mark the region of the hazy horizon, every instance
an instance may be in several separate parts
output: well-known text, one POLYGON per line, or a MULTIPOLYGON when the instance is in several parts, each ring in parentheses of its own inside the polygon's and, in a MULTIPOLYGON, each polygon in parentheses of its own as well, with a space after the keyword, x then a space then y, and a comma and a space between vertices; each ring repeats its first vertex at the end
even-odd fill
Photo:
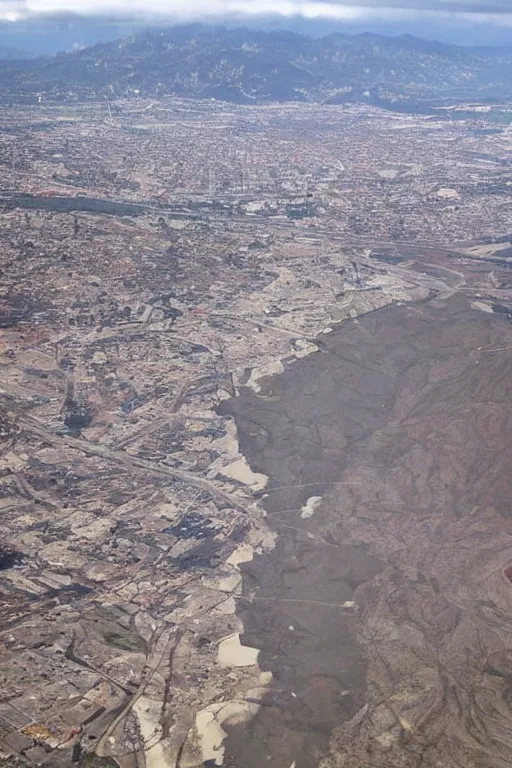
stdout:
POLYGON ((369 32, 395 36, 408 33, 425 39, 462 45, 504 45, 512 43, 512 11, 509 0, 271 0, 158 0, 0 0, 0 45, 24 50, 28 54, 50 53, 117 38, 138 28, 159 25, 171 26, 184 23, 197 22, 254 27, 264 29, 286 29, 316 36, 335 31, 353 34, 369 32))
MULTIPOLYGON (((416 21, 390 22, 368 21, 364 23, 336 23, 300 18, 281 18, 273 16, 255 19, 244 17, 215 19, 214 23, 218 25, 256 28, 268 31, 273 29, 284 30, 316 36, 337 32, 349 34, 375 33, 393 37, 408 34, 424 39, 460 45, 503 45, 512 44, 512 29, 508 27, 499 29, 494 26, 465 22, 437 24, 416 21)), ((0 23, 0 47, 18 49, 27 55, 52 54, 79 46, 87 46, 116 39, 139 29, 156 26, 154 20, 119 20, 101 17, 83 18, 77 17, 57 18, 37 18, 14 22, 0 23)), ((173 23, 163 19, 157 26, 175 26, 186 21, 173 23)))

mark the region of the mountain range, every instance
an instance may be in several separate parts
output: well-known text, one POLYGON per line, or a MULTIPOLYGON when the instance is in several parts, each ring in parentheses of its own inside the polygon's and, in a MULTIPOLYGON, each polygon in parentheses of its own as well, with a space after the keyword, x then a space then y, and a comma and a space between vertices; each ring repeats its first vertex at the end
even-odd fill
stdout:
POLYGON ((145 97, 157 98, 172 94, 190 98, 223 100, 247 104, 296 101, 324 103, 341 103, 359 101, 406 110, 457 103, 512 100, 512 48, 470 48, 427 41, 406 35, 392 38, 371 34, 354 35, 334 34, 315 38, 284 31, 265 32, 246 28, 229 29, 196 24, 192 25, 142 31, 120 40, 102 43, 74 52, 28 60, 0 62, 0 100, 6 103, 18 102, 33 103, 46 99, 66 101, 145 97))

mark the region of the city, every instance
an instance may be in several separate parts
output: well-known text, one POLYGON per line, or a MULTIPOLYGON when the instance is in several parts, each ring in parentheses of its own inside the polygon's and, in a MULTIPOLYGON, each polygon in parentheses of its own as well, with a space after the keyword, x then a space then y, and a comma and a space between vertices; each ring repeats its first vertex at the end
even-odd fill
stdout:
POLYGON ((147 768, 356 766, 505 766, 512 752, 506 724, 510 697, 510 588, 504 571, 512 557, 508 480, 510 354, 487 354, 512 349, 511 109, 469 104, 458 113, 404 114, 365 105, 274 104, 251 106, 168 97, 95 103, 4 106, 0 122, 0 269, 1 508, 0 765, 147 768), (275 577, 277 552, 288 568, 275 577), (462 405, 450 404, 456 391, 466 393, 462 405), (319 647, 313 639, 315 625, 324 629, 319 647), (493 387, 482 377, 491 365, 493 387))

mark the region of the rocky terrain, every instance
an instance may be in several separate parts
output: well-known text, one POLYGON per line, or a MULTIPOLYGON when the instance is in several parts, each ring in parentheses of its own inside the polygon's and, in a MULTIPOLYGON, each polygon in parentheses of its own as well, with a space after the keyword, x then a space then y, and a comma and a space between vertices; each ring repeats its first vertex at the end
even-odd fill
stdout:
POLYGON ((404 110, 428 110, 437 105, 489 100, 501 102, 512 99, 512 51, 507 48, 465 48, 421 40, 410 36, 391 38, 371 34, 355 35, 332 34, 321 38, 311 38, 291 33, 192 25, 167 29, 143 31, 117 41, 104 43, 79 51, 31 61, 0 64, 0 99, 8 102, 37 103, 42 97, 66 101, 143 97, 160 98, 170 94, 191 98, 220 100, 249 104, 298 101, 336 104, 358 102, 404 110))

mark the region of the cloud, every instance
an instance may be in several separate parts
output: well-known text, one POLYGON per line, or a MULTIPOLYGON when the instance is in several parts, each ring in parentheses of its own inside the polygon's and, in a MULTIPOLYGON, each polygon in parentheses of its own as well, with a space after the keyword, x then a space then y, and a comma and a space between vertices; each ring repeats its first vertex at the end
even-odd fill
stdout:
POLYGON ((112 0, 0 0, 0 20, 12 22, 39 17, 62 16, 100 17, 105 15, 121 19, 183 21, 230 18, 279 17, 300 17, 313 20, 332 20, 344 22, 387 21, 406 21, 426 19, 441 21, 470 21, 512 26, 512 14, 509 0, 361 0, 355 4, 351 0, 112 0))

